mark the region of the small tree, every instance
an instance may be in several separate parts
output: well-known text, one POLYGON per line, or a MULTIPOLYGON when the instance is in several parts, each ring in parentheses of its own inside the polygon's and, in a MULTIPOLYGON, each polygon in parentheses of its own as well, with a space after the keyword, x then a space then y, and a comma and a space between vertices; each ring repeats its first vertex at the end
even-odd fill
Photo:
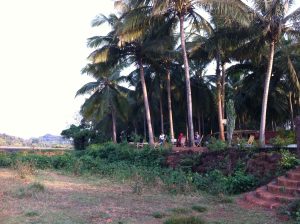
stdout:
POLYGON ((235 126, 236 114, 233 100, 231 98, 226 105, 227 119, 227 133, 228 145, 231 146, 233 131, 234 133, 235 126))

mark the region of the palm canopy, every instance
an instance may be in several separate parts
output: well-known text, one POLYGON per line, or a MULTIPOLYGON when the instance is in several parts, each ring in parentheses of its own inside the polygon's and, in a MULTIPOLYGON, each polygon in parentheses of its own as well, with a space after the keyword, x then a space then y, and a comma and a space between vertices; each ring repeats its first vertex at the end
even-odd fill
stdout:
POLYGON ((106 66, 106 72, 100 73, 99 71, 103 70, 103 64, 88 64, 83 70, 84 73, 90 74, 97 79, 95 82, 90 82, 81 87, 77 92, 76 96, 86 94, 90 94, 90 96, 81 107, 81 113, 87 120, 91 120, 97 123, 103 120, 108 114, 112 116, 113 139, 116 143, 116 117, 117 115, 122 118, 126 118, 127 99, 126 101, 127 88, 121 86, 119 83, 122 78, 120 75, 120 67, 115 67, 108 70, 106 66))

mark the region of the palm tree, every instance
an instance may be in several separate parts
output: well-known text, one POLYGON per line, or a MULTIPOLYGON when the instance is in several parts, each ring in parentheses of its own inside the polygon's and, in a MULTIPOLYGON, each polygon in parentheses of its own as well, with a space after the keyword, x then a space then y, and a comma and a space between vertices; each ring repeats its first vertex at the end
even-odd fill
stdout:
MULTIPOLYGON (((173 42, 170 33, 172 33, 174 26, 173 17, 167 18, 160 16, 153 17, 151 13, 153 10, 151 5, 144 4, 139 2, 131 1, 132 5, 129 3, 124 12, 124 7, 122 7, 124 15, 123 25, 117 34, 119 35, 124 53, 128 58, 130 60, 138 65, 140 72, 140 80, 142 84, 145 104, 145 109, 148 127, 150 145, 154 143, 150 115, 150 109, 146 109, 149 102, 146 102, 148 96, 145 79, 144 65, 153 66, 153 62, 157 64, 157 61, 170 60, 168 56, 166 60, 166 50, 169 50, 173 42), (149 131, 151 126, 151 132, 149 131)), ((172 120, 171 113, 169 113, 170 120, 172 120)), ((118 1, 119 5, 120 4, 125 2, 118 1)), ((169 103, 169 105, 169 111, 171 108, 169 103)), ((174 135, 171 130, 171 135, 174 135)), ((174 124, 171 121, 170 124, 174 124)))
POLYGON ((245 10, 242 6, 245 5, 239 0, 205 0, 207 1, 199 0, 158 0, 152 0, 155 15, 159 14, 163 14, 167 17, 173 16, 178 18, 179 24, 181 47, 185 73, 186 90, 188 126, 189 141, 190 145, 194 145, 194 133, 193 122, 191 89, 190 78, 190 72, 187 49, 186 48, 186 36, 185 31, 184 22, 187 21, 194 27, 195 27, 199 30, 209 28, 209 24, 205 18, 200 14, 198 13, 197 6, 203 9, 210 8, 217 8, 222 11, 233 12, 235 16, 241 17, 239 16, 245 17, 242 12, 245 10))
POLYGON ((124 111, 127 104, 126 99, 126 95, 127 89, 119 85, 118 83, 120 79, 120 68, 107 69, 107 72, 99 73, 99 71, 104 70, 99 67, 108 66, 104 64, 89 64, 83 69, 83 73, 87 73, 97 79, 95 82, 90 82, 81 87, 77 92, 76 96, 91 93, 91 96, 87 99, 85 101, 81 108, 81 112, 84 117, 89 120, 92 120, 97 123, 105 118, 108 113, 111 117, 112 125, 112 134, 113 142, 116 143, 117 141, 117 134, 116 123, 117 115, 121 115, 124 117, 125 112, 124 111))
MULTIPOLYGON (((144 60, 147 54, 147 50, 153 51, 153 47, 149 46, 153 41, 148 39, 141 35, 146 32, 145 28, 141 28, 141 30, 130 30, 130 31, 126 29, 127 24, 131 17, 130 8, 126 8, 126 10, 122 13, 127 16, 122 16, 119 18, 114 15, 109 16, 114 18, 113 20, 102 15, 97 17, 93 22, 92 26, 97 26, 102 24, 103 22, 107 22, 112 25, 113 29, 109 34, 110 39, 108 39, 107 44, 96 50, 91 54, 92 59, 96 62, 118 63, 118 61, 122 61, 120 63, 128 62, 134 63, 138 66, 140 73, 140 79, 142 86, 143 96, 148 130, 149 142, 152 145, 154 145, 154 138, 152 126, 148 96, 147 89, 145 81, 144 72, 144 60), (131 41, 138 33, 140 38, 139 40, 131 41), (144 41, 148 41, 145 46, 144 41)), ((102 44, 103 37, 98 36, 90 39, 89 44, 91 46, 98 46, 102 44)))
POLYGON ((289 9, 293 1, 291 0, 265 1, 263 0, 253 0, 253 8, 249 9, 253 17, 253 20, 250 27, 254 31, 247 45, 250 46, 250 44, 254 42, 262 44, 267 43, 269 48, 268 64, 267 69, 266 75, 264 83, 264 89, 262 103, 260 125, 260 134, 259 138, 260 146, 263 147, 265 146, 265 138, 266 118, 267 106, 269 91, 270 81, 272 74, 273 63, 276 46, 279 41, 285 34, 296 35, 300 35, 299 23, 300 21, 300 8, 289 14, 289 9))

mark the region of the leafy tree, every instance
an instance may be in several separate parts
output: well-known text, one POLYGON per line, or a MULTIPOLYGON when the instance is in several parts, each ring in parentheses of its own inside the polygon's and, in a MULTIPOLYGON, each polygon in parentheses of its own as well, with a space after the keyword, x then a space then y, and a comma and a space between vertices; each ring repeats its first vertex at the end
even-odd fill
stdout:
POLYGON ((90 141, 91 133, 88 127, 83 123, 77 126, 73 124, 70 127, 70 128, 63 130, 61 133, 62 136, 68 139, 73 140, 73 144, 75 149, 78 150, 84 150, 88 145, 90 141))
POLYGON ((86 84, 78 90, 76 96, 85 94, 92 93, 82 106, 81 111, 82 114, 85 119, 95 121, 96 123, 106 118, 107 114, 111 115, 112 127, 112 138, 114 143, 118 142, 117 141, 117 131, 116 127, 117 113, 125 118, 125 111, 127 107, 127 102, 126 97, 127 89, 118 84, 120 81, 120 67, 115 67, 110 69, 106 64, 101 63, 97 64, 88 64, 83 70, 83 72, 91 75, 98 80, 95 82, 90 82, 86 84))

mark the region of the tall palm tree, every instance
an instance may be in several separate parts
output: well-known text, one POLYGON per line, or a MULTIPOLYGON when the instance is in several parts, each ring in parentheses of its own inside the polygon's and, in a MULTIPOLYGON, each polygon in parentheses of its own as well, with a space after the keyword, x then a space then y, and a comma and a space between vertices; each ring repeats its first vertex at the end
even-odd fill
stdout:
MULTIPOLYGON (((145 80, 144 66, 147 65, 153 66, 153 62, 164 57, 165 52, 174 41, 170 41, 174 38, 169 34, 173 31, 173 26, 174 22, 172 17, 166 18, 162 15, 154 17, 152 16, 153 6, 141 2, 129 1, 132 3, 127 5, 126 10, 122 7, 124 15, 123 26, 118 32, 123 49, 127 49, 127 53, 125 53, 130 60, 136 63, 140 70, 140 80, 143 86, 144 100, 146 100, 148 96, 145 80)), ((145 109, 148 127, 150 145, 153 144, 153 134, 150 133, 151 122, 150 113, 150 108, 148 111, 145 105, 145 109)), ((118 3, 124 5, 124 1, 118 1, 118 3)))
MULTIPOLYGON (((147 60, 147 56, 149 52, 153 52, 158 46, 154 44, 162 44, 150 38, 148 34, 152 32, 154 27, 149 30, 144 25, 144 20, 139 20, 140 24, 139 24, 131 30, 131 24, 134 13, 139 12, 137 9, 131 8, 125 4, 122 11, 123 15, 118 19, 114 19, 112 24, 113 30, 110 34, 111 37, 108 43, 94 51, 91 56, 95 62, 121 63, 127 62, 136 64, 140 73, 140 81, 142 85, 143 97, 148 130, 149 143, 154 146, 154 137, 152 125, 148 95, 144 71, 144 64, 147 60)), ((106 21, 110 24, 110 20, 102 15, 94 20, 92 25, 96 26, 106 21)), ((103 38, 98 36, 91 38, 89 43, 98 46, 103 38)), ((147 13, 147 8, 143 8, 142 11, 147 13)), ((145 16, 145 14, 140 14, 140 16, 145 16)), ((115 18, 119 17, 113 16, 115 18)))
POLYGON ((85 101, 81 108, 81 112, 84 117, 89 120, 92 120, 97 123, 104 119, 108 114, 111 116, 112 126, 112 138, 114 143, 118 142, 117 141, 117 134, 116 123, 117 115, 121 115, 124 117, 126 105, 127 105, 126 99, 126 95, 127 89, 119 85, 118 83, 120 79, 120 69, 116 68, 112 69, 108 69, 106 73, 99 73, 101 65, 99 64, 89 64, 83 69, 83 73, 87 73, 97 79, 95 82, 90 82, 81 87, 77 92, 76 96, 81 95, 87 94, 91 94, 89 98, 85 100, 85 101))
POLYGON ((244 4, 239 0, 199 0, 152 0, 154 8, 154 14, 163 14, 167 17, 172 16, 177 17, 179 24, 181 47, 185 74, 186 90, 187 108, 189 143, 190 145, 194 145, 194 133, 193 122, 191 89, 190 78, 190 72, 187 49, 186 48, 186 39, 185 28, 184 23, 187 21, 193 26, 199 29, 206 29, 209 24, 203 16, 199 14, 197 9, 200 8, 204 9, 209 8, 217 8, 222 11, 233 12, 237 16, 241 16, 244 4))
POLYGON ((251 36, 247 44, 249 47, 251 43, 255 42, 260 44, 260 47, 256 49, 258 50, 262 48, 263 44, 267 44, 269 49, 268 63, 266 75, 264 83, 264 88, 261 111, 260 128, 260 134, 259 138, 260 146, 263 147, 265 146, 265 140, 266 118, 267 106, 269 91, 270 81, 272 74, 273 65, 275 50, 278 43, 281 38, 286 34, 294 35, 295 36, 300 35, 299 23, 300 21, 300 7, 293 12, 289 14, 289 10, 294 0, 275 0, 271 1, 257 0, 253 0, 252 2, 253 7, 248 9, 253 17, 253 21, 250 25, 250 29, 254 31, 251 36))

